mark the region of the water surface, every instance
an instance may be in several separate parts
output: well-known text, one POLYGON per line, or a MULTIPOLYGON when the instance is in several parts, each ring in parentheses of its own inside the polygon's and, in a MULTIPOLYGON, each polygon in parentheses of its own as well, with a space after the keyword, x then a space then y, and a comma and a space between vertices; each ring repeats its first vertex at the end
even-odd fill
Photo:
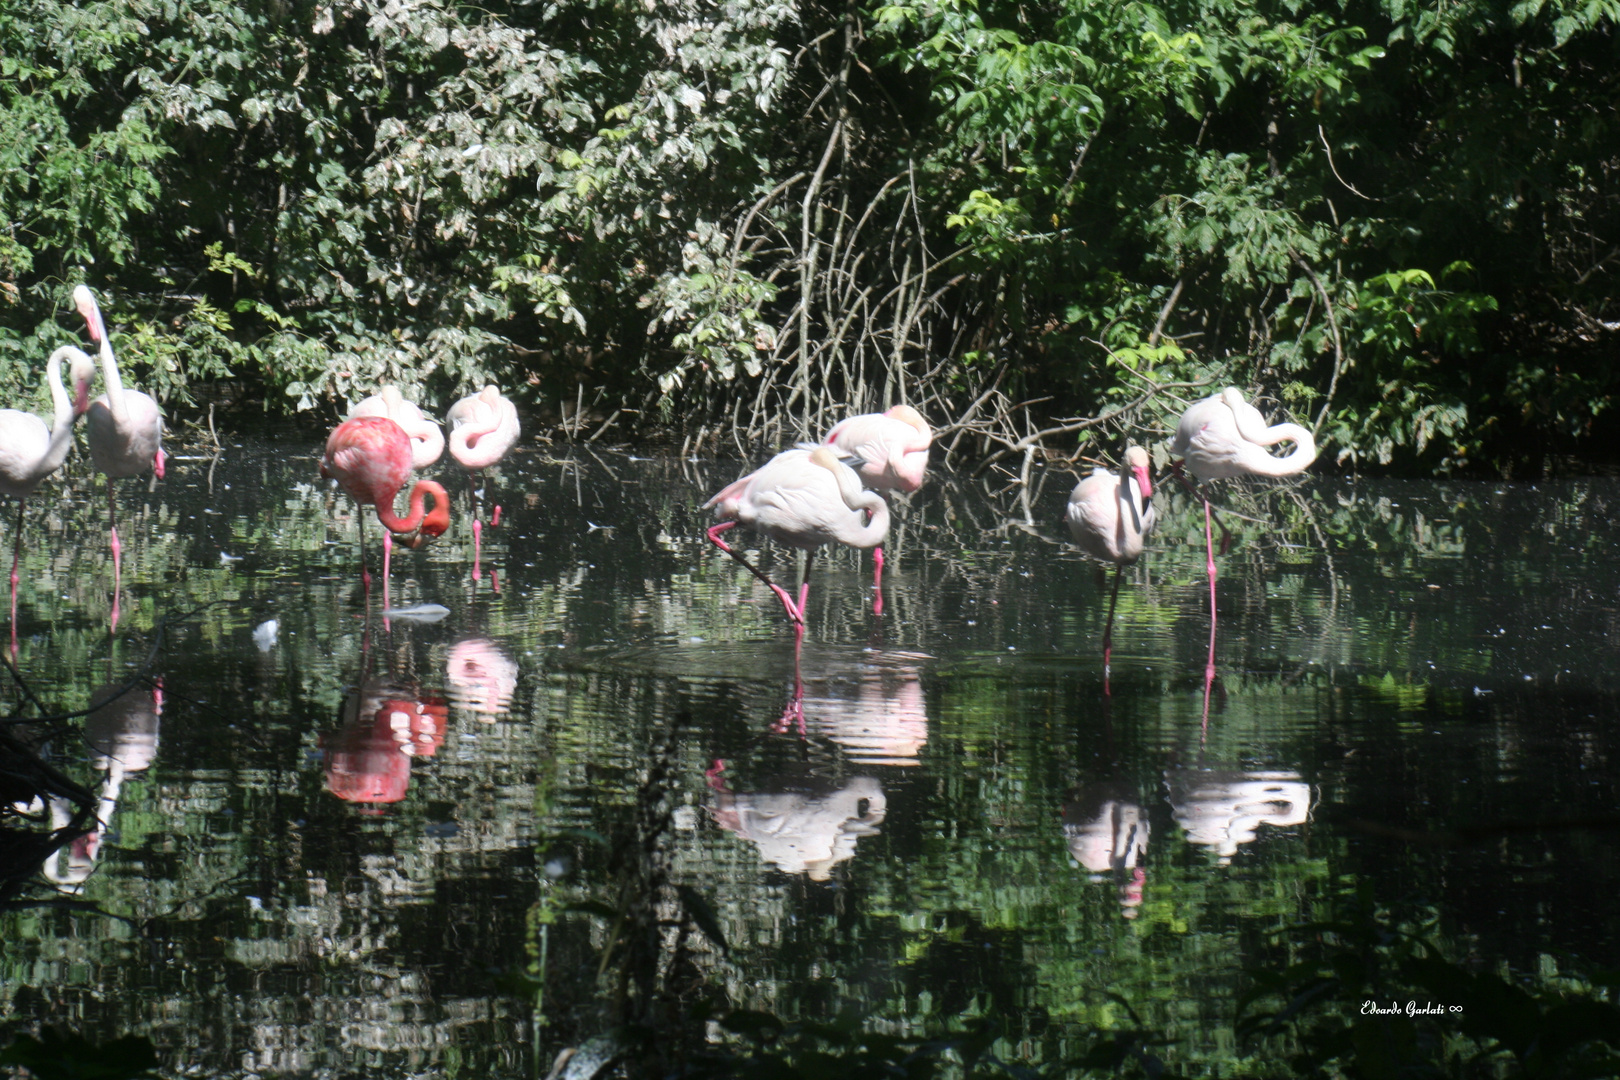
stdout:
MULTIPOLYGON (((281 439, 181 458, 155 487, 128 482, 120 503, 126 545, 116 627, 103 495, 75 459, 73 486, 48 488, 31 514, 17 627, 19 675, 45 709, 90 716, 12 729, 47 763, 94 791, 104 825, 23 872, 0 916, 0 1034, 47 1022, 92 1036, 149 1035, 170 1070, 223 1075, 543 1074, 555 1051, 603 1027, 600 920, 548 914, 570 900, 616 901, 612 842, 632 825, 657 747, 671 746, 669 873, 711 903, 732 952, 695 945, 702 977, 734 1005, 814 1017, 850 1005, 895 1031, 994 1010, 1028 1059, 1077 1051, 1089 1029, 1125 1022, 1113 992, 1176 1042, 1166 1053, 1195 1073, 1234 1051, 1233 1006, 1247 967, 1279 958, 1276 930, 1325 915, 1360 882, 1388 906, 1422 913, 1480 960, 1521 969, 1615 966, 1620 872, 1604 829, 1616 803, 1617 483, 1527 485, 1316 480, 1235 499, 1237 543, 1222 558, 1213 666, 1200 511, 1161 489, 1162 533, 1123 586, 1107 688, 1099 655, 1109 578, 1068 546, 1058 523, 1073 476, 1053 470, 1024 494, 941 472, 895 511, 881 618, 870 613, 870 560, 848 551, 818 560, 802 649, 767 590, 706 543, 701 502, 744 470, 740 463, 531 448, 506 462, 485 493, 504 508, 474 574, 465 477, 442 468, 459 510, 453 531, 419 552, 397 551, 388 595, 394 614, 358 578, 354 504, 315 477, 316 446, 281 439), (543 975, 543 1016, 516 974, 543 975)), ((792 556, 755 544, 765 568, 786 583, 796 572, 792 556)), ((39 714, 15 685, 7 713, 39 714)))

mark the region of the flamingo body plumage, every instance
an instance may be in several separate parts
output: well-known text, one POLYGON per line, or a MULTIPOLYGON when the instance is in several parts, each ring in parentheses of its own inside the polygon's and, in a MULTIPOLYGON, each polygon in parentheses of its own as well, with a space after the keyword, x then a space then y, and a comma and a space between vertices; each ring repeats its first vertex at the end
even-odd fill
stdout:
POLYGON ((515 405, 493 385, 487 385, 479 393, 462 398, 445 415, 451 429, 448 445, 451 455, 463 467, 470 470, 486 468, 499 462, 516 442, 521 432, 515 405))
POLYGON ((1317 449, 1310 430, 1293 423, 1269 425, 1256 408, 1246 402, 1238 389, 1231 387, 1192 404, 1181 416, 1170 453, 1184 459, 1187 470, 1200 480, 1219 479, 1247 476, 1282 477, 1301 473, 1315 460, 1317 449), (1294 442, 1294 450, 1281 458, 1272 454, 1268 448, 1284 441, 1294 442))
POLYGON ((394 421, 405 433, 412 443, 411 463, 414 469, 424 469, 436 462, 442 454, 445 446, 445 439, 439 424, 426 416, 416 404, 405 400, 397 385, 384 385, 379 391, 355 404, 348 412, 348 419, 367 417, 385 417, 394 421))
POLYGON ((1075 542, 1087 555, 1119 565, 1132 563, 1142 555, 1146 537, 1156 525, 1156 512, 1151 502, 1152 488, 1148 473, 1148 456, 1142 448, 1133 446, 1126 450, 1123 467, 1117 470, 1098 468, 1078 483, 1071 494, 1066 511, 1066 523, 1075 542))
POLYGON ((910 493, 919 489, 924 482, 932 438, 931 429, 915 409, 905 405, 898 405, 883 413, 857 415, 843 420, 828 432, 822 443, 837 450, 841 455, 860 459, 859 472, 864 481, 876 490, 893 490, 910 493))

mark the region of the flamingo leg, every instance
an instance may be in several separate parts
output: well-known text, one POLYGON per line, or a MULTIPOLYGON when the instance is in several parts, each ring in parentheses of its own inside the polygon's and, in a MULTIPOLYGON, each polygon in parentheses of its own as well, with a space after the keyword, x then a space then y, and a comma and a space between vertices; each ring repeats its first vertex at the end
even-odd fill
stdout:
POLYGON ((798 610, 801 616, 800 623, 802 627, 802 616, 806 609, 810 583, 810 577, 815 550, 811 549, 806 551, 798 603, 798 610))
POLYGON ((1117 563, 1111 594, 1103 641, 1105 685, 1105 693, 1108 693, 1108 679, 1111 663, 1111 635, 1124 563, 1117 563))
POLYGON ((17 596, 19 581, 19 567, 21 543, 24 523, 25 500, 19 498, 18 502, 19 508, 16 533, 14 541, 14 559, 10 578, 11 650, 14 660, 18 653, 17 628, 17 596))
POLYGON ((481 578, 481 565, 482 503, 481 475, 474 472, 469 474, 469 481, 473 506, 472 513, 472 529, 474 540, 474 562, 473 579, 475 583, 481 578))
MULTIPOLYGON (((1204 501, 1207 514, 1210 508, 1208 501, 1187 479, 1182 469, 1182 463, 1174 460, 1171 464, 1171 473, 1182 488, 1190 497, 1204 501)), ((1223 538, 1219 553, 1225 555, 1231 545, 1233 538, 1229 530, 1220 519, 1216 517, 1214 524, 1221 529, 1223 538)))
POLYGON ((121 582, 121 545, 116 526, 116 511, 115 488, 113 479, 109 475, 107 483, 109 518, 110 548, 113 556, 115 576, 115 598, 121 582))
POLYGON ((802 625, 803 621, 801 611, 795 607, 792 599, 784 589, 770 580, 765 574, 721 540, 719 534, 736 526, 738 522, 728 521, 719 523, 709 528, 706 532, 708 539, 724 552, 740 563, 777 595, 788 615, 796 623, 802 625))
POLYGON ((795 626, 794 662, 794 686, 792 698, 784 710, 774 729, 779 733, 785 733, 794 726, 802 739, 806 734, 806 729, 802 701, 804 690, 801 660, 805 626, 798 622, 795 626))
POLYGON ((879 546, 874 549, 874 587, 873 612, 874 616, 881 616, 883 612, 882 573, 884 565, 883 547, 879 546))
POLYGON ((480 563, 481 549, 481 539, 482 525, 480 520, 475 516, 472 525, 474 541, 474 562, 473 579, 475 583, 481 578, 481 567, 480 563))
POLYGON ((1216 578, 1217 574, 1211 528, 1212 511, 1209 503, 1206 498, 1204 502, 1206 531, 1207 570, 1211 602, 1211 614, 1212 636, 1216 617, 1216 578))
POLYGON ((384 562, 383 567, 383 605, 386 610, 390 606, 389 591, 391 572, 391 551, 392 545, 391 532, 385 528, 383 535, 384 562))

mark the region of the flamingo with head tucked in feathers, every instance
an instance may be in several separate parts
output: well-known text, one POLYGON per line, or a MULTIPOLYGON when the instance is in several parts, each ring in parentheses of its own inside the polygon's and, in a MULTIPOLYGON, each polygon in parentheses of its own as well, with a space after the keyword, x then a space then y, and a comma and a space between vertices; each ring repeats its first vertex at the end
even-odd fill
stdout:
POLYGON ((162 447, 163 423, 161 410, 150 396, 124 386, 96 297, 88 287, 80 284, 73 293, 76 306, 86 322, 89 336, 98 346, 106 392, 90 405, 87 415, 89 444, 93 463, 107 478, 110 544, 114 559, 115 579, 115 609, 120 576, 121 548, 115 521, 114 479, 141 475, 150 469, 161 480, 165 471, 165 458, 162 447))
POLYGON ((1118 470, 1096 469, 1073 488, 1066 510, 1066 522, 1076 544, 1088 555, 1114 563, 1116 567, 1103 640, 1105 680, 1111 657, 1111 631, 1123 568, 1141 557, 1146 537, 1156 525, 1156 512, 1151 502, 1152 486, 1148 471, 1149 460, 1146 451, 1137 446, 1129 446, 1125 452, 1122 464, 1118 470))
POLYGON ((833 541, 858 548, 870 548, 882 543, 889 526, 889 509, 882 495, 863 489, 858 474, 825 445, 814 449, 796 448, 777 455, 770 462, 718 492, 703 506, 713 509, 718 523, 706 531, 712 543, 742 564, 777 595, 791 620, 802 627, 812 562, 816 548, 833 541), (787 592, 720 539, 720 534, 740 524, 762 532, 783 545, 805 550, 805 565, 797 604, 787 592))
POLYGON ((417 405, 406 400, 396 385, 384 385, 377 393, 366 398, 351 407, 347 415, 349 419, 361 417, 386 417, 394 421, 404 431, 411 441, 411 464, 414 469, 424 469, 436 462, 443 453, 445 442, 443 433, 438 423, 427 417, 417 405))
MULTIPOLYGON (((444 488, 433 480, 420 480, 410 489, 408 517, 400 518, 394 510, 394 499, 411 474, 411 440, 399 425, 385 417, 358 417, 346 420, 331 432, 320 467, 321 476, 333 478, 360 503, 372 505, 384 528, 384 603, 386 607, 391 555, 391 537, 397 536, 406 547, 417 548, 449 528, 449 498, 444 488), (425 511, 425 500, 431 494, 435 508, 425 511)), ((362 578, 370 583, 364 568, 363 525, 361 531, 362 578)))
MULTIPOLYGON (((858 460, 857 469, 862 479, 874 489, 914 493, 924 483, 932 437, 931 428, 915 409, 907 405, 897 405, 882 413, 864 414, 845 419, 830 429, 822 444, 833 448, 842 456, 858 460)), ((884 561, 883 549, 880 544, 874 548, 874 613, 882 614, 881 578, 884 561)))
MULTIPOLYGON (((487 385, 477 394, 464 397, 449 409, 445 421, 451 426, 449 449, 453 458, 472 474, 498 463, 516 442, 521 432, 515 405, 493 385, 487 385)), ((482 525, 481 516, 475 506, 472 526, 475 543, 474 578, 480 577, 479 560, 482 525)), ((499 526, 501 508, 497 505, 494 509, 491 527, 499 526)), ((473 478, 475 502, 482 502, 482 492, 473 478)))

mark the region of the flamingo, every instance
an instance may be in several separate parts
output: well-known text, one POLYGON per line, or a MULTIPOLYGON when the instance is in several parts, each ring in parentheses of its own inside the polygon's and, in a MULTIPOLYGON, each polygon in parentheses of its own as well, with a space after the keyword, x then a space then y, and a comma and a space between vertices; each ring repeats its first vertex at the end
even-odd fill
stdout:
MULTIPOLYGON (((91 341, 98 345, 106 392, 89 406, 87 423, 91 456, 95 467, 107 477, 110 545, 113 554, 115 575, 115 612, 121 569, 121 546, 115 523, 114 478, 140 476, 150 468, 160 480, 165 474, 165 458, 162 448, 163 420, 159 405, 145 393, 124 387, 97 300, 88 286, 78 285, 73 292, 76 307, 85 320, 91 341)), ((88 381, 78 384, 78 393, 87 394, 88 381)))
MULTIPOLYGON (((464 397, 449 409, 445 421, 452 426, 448 447, 453 458, 471 474, 498 463, 517 441, 520 431, 515 405, 493 385, 487 385, 477 394, 464 397)), ((472 526, 475 543, 474 580, 479 577, 479 560, 482 525, 475 507, 472 526)), ((499 526, 500 507, 496 505, 491 527, 499 526)), ((481 501, 481 492, 475 488, 475 500, 481 501)))
POLYGON ((94 374, 94 362, 87 354, 71 345, 54 350, 47 362, 47 380, 54 407, 53 426, 48 430, 43 420, 31 413, 10 409, 0 410, 0 492, 15 497, 19 506, 13 565, 10 577, 11 602, 12 651, 16 652, 16 612, 20 554, 26 499, 52 473, 62 465, 72 444, 72 427, 78 417, 88 410, 88 386, 94 374), (64 360, 70 361, 70 380, 76 388, 76 397, 71 401, 61 380, 61 365, 64 360))
POLYGON ((718 523, 706 530, 711 542, 738 561, 777 595, 791 619, 802 627, 811 567, 815 550, 825 543, 836 542, 863 549, 881 544, 889 525, 889 508, 881 495, 863 489, 858 474, 824 445, 813 449, 797 448, 780 453, 767 464, 723 489, 703 505, 713 509, 718 523), (798 603, 756 567, 720 539, 721 533, 739 524, 758 530, 780 543, 806 550, 805 566, 798 603))
MULTIPOLYGON (((833 427, 823 440, 823 444, 837 450, 840 455, 859 459, 858 470, 863 480, 879 491, 895 490, 907 493, 916 492, 924 482, 932 436, 931 428, 915 409, 907 405, 896 405, 883 413, 863 414, 845 419, 833 427)), ((874 614, 882 613, 881 575, 884 562, 883 550, 881 545, 874 548, 874 614)))
POLYGON ((347 418, 368 417, 387 417, 400 426, 411 440, 412 445, 411 462, 414 469, 424 469, 436 462, 443 453, 445 442, 441 428, 436 422, 426 417, 418 406, 406 400, 397 386, 385 385, 375 394, 362 400, 349 410, 347 418))
MULTIPOLYGON (((386 607, 391 554, 391 535, 398 535, 405 546, 415 548, 442 534, 449 526, 448 494, 438 482, 420 479, 410 490, 408 518, 399 518, 394 510, 394 498, 411 474, 411 438, 397 423, 385 417, 358 417, 343 421, 330 435, 320 467, 321 477, 336 478, 339 484, 362 504, 372 504, 384 529, 384 603, 386 607), (423 504, 428 494, 434 497, 434 510, 426 512, 423 504)), ((363 526, 361 532, 363 581, 370 582, 364 573, 363 526)))
MULTIPOLYGON (((1200 481, 1246 476, 1283 477, 1302 473, 1315 459, 1317 451, 1311 431, 1297 424, 1285 423, 1268 426, 1264 417, 1235 388, 1229 387, 1190 406, 1181 417, 1170 452, 1181 457, 1187 470, 1200 481), (1294 449, 1286 456, 1276 457, 1267 448, 1285 441, 1294 442, 1294 449)), ((1200 496, 1204 504, 1208 579, 1210 588, 1212 628, 1215 620, 1216 578, 1210 504, 1207 496, 1200 496)))
POLYGON ((1078 483, 1071 493, 1066 512, 1066 522, 1076 544, 1088 555, 1114 563, 1116 567, 1103 640, 1105 680, 1111 658, 1111 631, 1123 567, 1140 558, 1146 537, 1156 525, 1156 512, 1151 503, 1152 487, 1148 472, 1149 460, 1145 450, 1136 445, 1126 449, 1121 467, 1116 471, 1098 468, 1078 483))

